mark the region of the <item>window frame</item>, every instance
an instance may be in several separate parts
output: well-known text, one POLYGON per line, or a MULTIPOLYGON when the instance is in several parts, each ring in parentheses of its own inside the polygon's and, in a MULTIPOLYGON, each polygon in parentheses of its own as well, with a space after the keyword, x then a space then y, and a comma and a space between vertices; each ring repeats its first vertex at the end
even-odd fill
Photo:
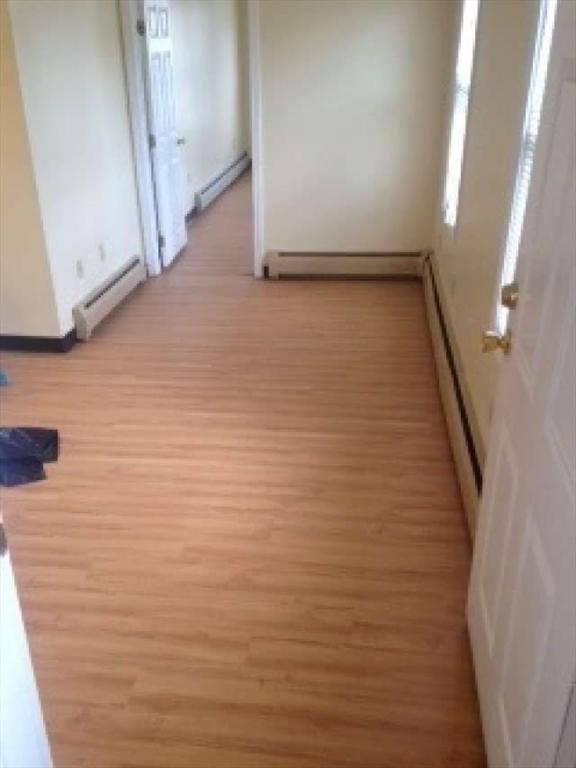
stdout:
POLYGON ((521 249, 523 232, 526 221, 526 211, 531 189, 534 158, 540 131, 546 86, 559 0, 539 0, 539 4, 529 65, 529 79, 524 101, 522 125, 519 135, 514 173, 501 248, 495 298, 492 309, 492 326, 502 335, 508 330, 510 322, 510 310, 501 303, 501 293, 503 286, 514 281, 521 249), (536 93, 537 79, 540 64, 544 65, 540 87, 540 94, 536 93), (537 123, 533 134, 530 130, 530 125, 535 118, 537 123), (528 177, 524 190, 522 179, 528 169, 528 177), (537 115, 534 114, 535 99, 539 102, 537 115), (544 58, 540 59, 544 49, 544 58))
POLYGON ((461 0, 458 31, 453 60, 453 75, 451 87, 451 106, 447 131, 441 205, 441 220, 443 229, 453 235, 457 227, 468 133, 469 116, 473 90, 479 21, 480 17, 481 0, 461 0), (451 164, 454 158, 453 147, 455 124, 455 119, 458 114, 457 109, 457 102, 461 93, 465 94, 464 120, 458 166, 455 179, 454 213, 452 218, 448 219, 448 210, 451 202, 448 198, 449 192, 449 187, 452 183, 451 164), (474 6, 474 26, 472 40, 472 50, 469 60, 468 84, 465 90, 460 87, 459 69, 465 33, 465 19, 467 6, 474 6))

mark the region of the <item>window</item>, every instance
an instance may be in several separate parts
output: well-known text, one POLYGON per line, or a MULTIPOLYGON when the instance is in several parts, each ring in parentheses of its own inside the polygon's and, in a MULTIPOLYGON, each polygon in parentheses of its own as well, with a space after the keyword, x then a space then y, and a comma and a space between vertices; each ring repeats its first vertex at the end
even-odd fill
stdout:
MULTIPOLYGON (((520 151, 503 258, 500 286, 512 282, 514 278, 530 185, 535 149, 540 123, 541 114, 557 4, 557 0, 541 0, 533 61, 526 105, 520 151)), ((502 334, 506 330, 509 310, 502 306, 498 295, 496 315, 497 328, 502 334)))
POLYGON ((443 220, 446 225, 454 227, 457 219, 462 167, 463 161, 469 101, 478 15, 479 0, 463 0, 461 26, 456 68, 456 72, 451 125, 448 152, 443 210, 443 220))

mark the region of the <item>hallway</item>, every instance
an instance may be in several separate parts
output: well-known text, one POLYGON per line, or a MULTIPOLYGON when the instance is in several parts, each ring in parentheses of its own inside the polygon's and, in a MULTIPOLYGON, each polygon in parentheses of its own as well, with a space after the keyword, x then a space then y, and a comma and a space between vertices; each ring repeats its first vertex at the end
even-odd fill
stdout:
POLYGON ((3 423, 55 426, 62 432, 61 458, 43 483, 2 491, 2 505, 55 763, 58 768, 478 768, 484 761, 464 615, 470 549, 436 383, 421 286, 415 281, 255 281, 251 275, 250 178, 246 175, 192 224, 189 248, 162 277, 150 280, 96 332, 93 340, 65 355, 4 354, 1 358, 13 384, 1 394, 3 423))

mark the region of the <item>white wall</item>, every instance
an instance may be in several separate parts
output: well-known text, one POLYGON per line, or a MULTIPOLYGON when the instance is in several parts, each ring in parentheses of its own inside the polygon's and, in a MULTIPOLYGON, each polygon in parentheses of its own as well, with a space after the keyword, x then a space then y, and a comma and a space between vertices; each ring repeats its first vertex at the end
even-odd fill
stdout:
POLYGON ((59 326, 34 177, 24 118, 9 18, 6 3, 0 0, 0 274, 0 333, 6 335, 43 336, 59 336, 59 326))
POLYGON ((243 152, 249 150, 249 112, 246 25, 246 0, 172 0, 171 7, 175 85, 178 133, 187 142, 182 151, 186 184, 186 206, 189 211, 194 206, 194 194, 232 163, 243 152))
POLYGON ((133 255, 142 253, 121 48, 117 0, 11 0, 10 9, 25 111, 48 254, 53 278, 61 335, 73 327, 71 311, 73 305, 133 255), (78 261, 82 261, 83 277, 78 276, 78 261))
POLYGON ((262 0, 259 6, 262 85, 264 220, 264 250, 327 251, 417 251, 433 245, 453 28, 457 5, 449 0, 295 0, 262 0))
POLYGON ((482 438, 486 443, 500 356, 481 354, 480 343, 482 332, 491 328, 495 297, 519 148, 537 14, 537 3, 532 0, 498 0, 498 2, 481 2, 466 144, 457 228, 452 232, 439 226, 436 248, 436 256, 445 300, 474 413, 482 438))

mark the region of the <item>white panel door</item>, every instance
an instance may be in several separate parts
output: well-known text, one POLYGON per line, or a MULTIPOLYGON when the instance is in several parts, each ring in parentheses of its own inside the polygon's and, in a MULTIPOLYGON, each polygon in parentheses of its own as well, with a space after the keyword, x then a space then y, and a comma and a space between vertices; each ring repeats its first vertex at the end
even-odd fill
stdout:
POLYGON ((504 361, 490 440, 483 496, 469 592, 468 616, 488 758, 491 768, 548 768, 554 765, 576 670, 576 295, 575 284, 576 240, 576 94, 575 71, 576 39, 576 2, 562 0, 558 11, 531 188, 516 275, 520 291, 518 306, 511 314, 512 349, 504 361))
POLYGON ((149 122, 151 137, 151 151, 162 265, 167 267, 187 243, 183 189, 183 178, 176 126, 176 117, 169 5, 168 0, 144 0, 143 8, 147 49, 146 64, 146 78, 149 122))

